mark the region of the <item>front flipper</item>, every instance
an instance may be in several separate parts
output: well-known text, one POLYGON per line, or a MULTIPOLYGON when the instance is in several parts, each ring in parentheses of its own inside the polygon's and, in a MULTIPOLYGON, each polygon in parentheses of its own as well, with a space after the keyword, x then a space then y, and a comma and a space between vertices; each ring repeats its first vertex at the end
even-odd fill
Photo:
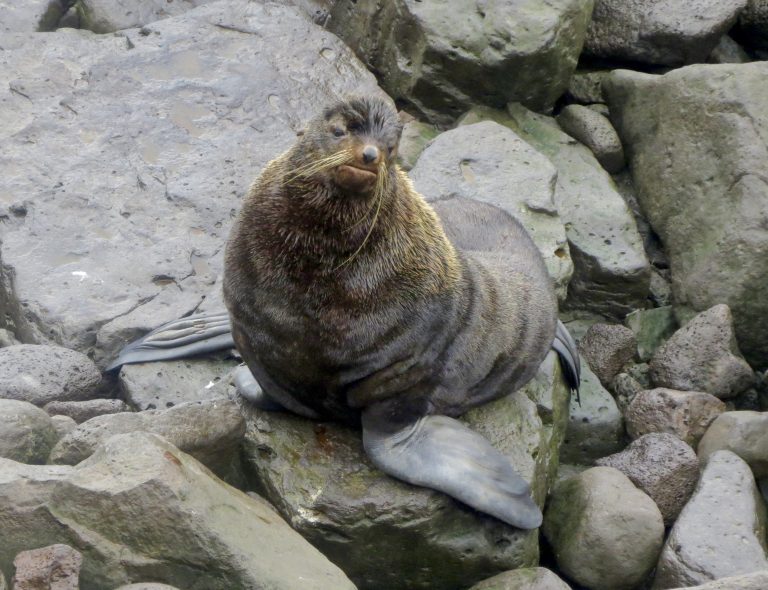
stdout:
POLYGON ((256 380, 249 368, 244 363, 235 369, 233 381, 238 394, 259 409, 267 411, 273 411, 286 410, 283 406, 266 394, 256 380))
POLYGON ((403 419, 403 412, 393 406, 394 400, 369 406, 362 414, 364 448, 371 461, 385 473, 413 484, 439 490, 481 511, 519 528, 534 529, 541 525, 542 513, 531 497, 529 485, 512 467, 509 461, 483 437, 454 419, 439 415, 416 416, 412 419, 403 419))

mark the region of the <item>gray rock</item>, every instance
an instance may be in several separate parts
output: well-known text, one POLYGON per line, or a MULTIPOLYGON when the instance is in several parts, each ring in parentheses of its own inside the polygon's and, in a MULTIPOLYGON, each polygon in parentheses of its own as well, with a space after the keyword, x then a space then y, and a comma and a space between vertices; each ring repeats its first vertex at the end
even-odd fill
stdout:
POLYGON ((554 202, 565 225, 570 252, 573 258, 574 274, 568 288, 568 306, 593 312, 608 317, 621 317, 641 304, 648 295, 649 265, 635 224, 625 202, 610 177, 597 161, 589 149, 579 144, 561 130, 553 118, 534 113, 517 104, 509 104, 506 113, 477 107, 461 119, 460 124, 469 124, 482 119, 491 119, 509 127, 534 148, 551 160, 557 170, 554 202))
POLYGON ((593 590, 617 590, 635 588, 653 569, 663 542, 664 527, 659 509, 647 495, 636 488, 624 474, 609 467, 594 467, 557 484, 551 495, 544 521, 544 533, 553 548, 558 567, 571 579, 593 590))
POLYGON ((304 122, 326 104, 350 93, 380 93, 373 77, 338 38, 309 21, 298 9, 284 4, 224 0, 114 36, 64 29, 46 36, 5 35, 0 64, 0 133, 4 154, 0 169, 0 193, 19 196, 0 205, 0 215, 7 216, 0 253, 4 309, 19 338, 26 342, 57 342, 89 354, 102 364, 141 331, 194 310, 215 286, 233 211, 261 167, 290 145, 304 122), (13 290, 7 285, 9 275, 14 277, 13 290), (72 231, 73 225, 93 230, 72 231))
POLYGON ((602 86, 611 109, 611 117, 629 157, 640 204, 664 244, 670 260, 675 303, 703 311, 719 303, 727 303, 733 313, 736 336, 747 359, 759 369, 768 362, 768 299, 754 296, 768 282, 768 234, 763 230, 768 222, 768 184, 764 180, 768 149, 768 63, 758 62, 746 64, 688 66, 659 77, 616 69, 602 86))
POLYGON ((52 401, 68 401, 81 400, 93 396, 95 387, 101 382, 101 374, 91 360, 79 352, 56 346, 34 345, 16 345, 0 349, 0 398, 25 401, 41 406, 52 401))
POLYGON ((738 23, 735 33, 743 43, 753 49, 760 50, 768 50, 768 7, 764 0, 749 0, 745 9, 740 13, 738 23))
POLYGON ((53 29, 64 11, 64 2, 60 0, 0 0, 0 33, 27 33, 40 30, 49 31, 53 29))
POLYGON ((76 467, 31 466, 0 460, 0 522, 3 527, 3 542, 0 546, 0 569, 6 570, 20 547, 38 546, 39 539, 76 546, 84 556, 80 579, 82 589, 114 588, 140 578, 173 584, 185 590, 228 590, 234 588, 273 588, 277 590, 355 588, 341 572, 267 507, 215 478, 200 463, 157 436, 146 433, 132 433, 111 438, 93 455, 76 467))
POLYGON ((748 0, 700 0, 682 3, 675 0, 596 0, 593 14, 584 48, 586 53, 593 56, 658 64, 675 65, 704 61, 720 39, 732 26, 748 0))
POLYGON ((586 104, 603 103, 604 101, 602 94, 602 82, 605 77, 610 74, 610 70, 581 70, 577 69, 572 75, 568 85, 567 94, 570 99, 577 103, 586 104))
POLYGON ((577 403, 575 395, 571 398, 568 426, 560 453, 561 460, 568 463, 591 465, 595 459, 609 455, 622 449, 624 445, 624 427, 622 417, 613 398, 586 364, 582 364, 580 395, 581 405, 577 403))
POLYGON ((65 436, 77 427, 75 420, 68 416, 56 415, 51 416, 51 421, 57 432, 57 441, 65 436))
POLYGON ((649 309, 639 309, 627 315, 625 319, 625 325, 633 331, 637 341, 637 353, 640 360, 645 362, 649 361, 657 349, 673 335, 678 326, 672 306, 666 306, 649 309))
MULTIPOLYGON (((538 563, 538 532, 519 530, 473 510, 439 492, 410 485, 387 476, 373 468, 363 451, 359 432, 333 423, 317 423, 281 412, 264 412, 248 407, 248 430, 244 447, 244 459, 251 474, 251 487, 266 497, 292 526, 346 572, 359 587, 368 589, 415 588, 463 588, 498 573, 518 567, 532 567, 538 563)), ((462 417, 470 427, 477 430, 501 450, 532 487, 535 500, 542 503, 557 472, 557 451, 566 428, 568 394, 564 389, 554 354, 549 354, 536 378, 519 392, 471 411, 462 417)))
POLYGON ((161 19, 182 14, 197 6, 204 4, 213 0, 177 0, 173 2, 166 0, 134 0, 129 4, 116 0, 77 0, 77 6, 81 27, 97 33, 107 33, 119 30, 146 25, 161 19))
POLYGON ((637 363, 625 367, 626 373, 642 385, 644 389, 651 389, 650 372, 650 366, 646 363, 637 363))
MULTIPOLYGON (((750 62, 751 60, 749 56, 744 50, 733 38, 728 35, 724 35, 719 41, 708 58, 708 63, 721 64, 733 63, 737 64, 750 62)), ((742 10, 742 15, 745 13, 742 10)))
POLYGON ((619 373, 614 379, 611 385, 611 389, 618 408, 622 416, 625 415, 629 406, 636 395, 646 388, 631 375, 628 373, 619 373))
POLYGON ((4 329, 0 329, 0 348, 21 344, 16 338, 14 334, 8 330, 4 329))
POLYGON ((408 171, 412 169, 421 154, 426 147, 439 133, 438 129, 433 125, 415 120, 412 120, 404 124, 400 141, 397 153, 398 163, 402 169, 408 171))
POLYGON ((688 391, 678 391, 662 388, 642 391, 636 395, 630 404, 625 415, 627 432, 634 440, 648 433, 668 433, 676 436, 690 445, 695 447, 713 420, 726 409, 725 403, 708 393, 688 391))
POLYGON ((637 343, 633 331, 621 325, 597 323, 591 326, 579 343, 579 350, 603 385, 608 386, 627 363, 635 357, 637 350, 637 343))
POLYGON ((768 571, 762 571, 749 574, 724 578, 694 587, 678 588, 674 590, 765 590, 768 586, 768 571))
POLYGON ((750 466, 756 478, 768 477, 768 412, 744 411, 734 411, 721 414, 713 421, 699 443, 698 452, 700 459, 705 460, 716 451, 727 450, 736 454, 750 466))
POLYGON ((699 477, 699 463, 695 452, 691 447, 672 434, 660 433, 653 433, 642 436, 634 441, 622 452, 597 460, 596 464, 600 466, 612 467, 622 472, 641 490, 647 494, 658 506, 666 526, 672 524, 692 494, 699 477))
POLYGON ((502 573, 472 586, 469 590, 570 590, 570 587, 555 574, 546 568, 538 567, 533 568, 523 568, 502 573))
POLYGON ((653 588, 657 590, 700 584, 716 579, 768 569, 765 540, 766 526, 765 507, 756 487, 754 478, 747 464, 730 451, 719 451, 711 456, 704 469, 693 496, 681 513, 670 533, 659 560, 653 588))
POLYGON ((47 403, 43 408, 51 417, 56 415, 69 417, 79 424, 99 415, 110 414, 122 412, 128 412, 133 410, 124 401, 117 399, 93 399, 93 400, 70 402, 62 402, 56 401, 47 403))
POLYGON ((566 106, 557 117, 557 122, 566 133, 589 148, 606 171, 610 173, 616 173, 622 170, 626 165, 623 148, 617 133, 608 119, 604 116, 585 106, 575 104, 566 106))
POLYGON ((236 403, 224 398, 199 402, 187 402, 166 410, 111 414, 96 417, 80 425, 57 443, 50 455, 50 463, 75 465, 88 457, 103 443, 114 435, 142 431, 159 435, 183 451, 193 456, 219 475, 227 474, 245 431, 245 424, 236 403))
POLYGON ((42 410, 28 402, 4 399, 0 399, 0 456, 9 459, 23 463, 36 464, 44 464, 52 448, 59 439, 59 435, 49 416, 42 410))
POLYGON ((183 360, 149 363, 123 366, 119 374, 121 396, 139 410, 166 409, 185 402, 210 400, 222 396, 221 388, 225 383, 227 375, 237 364, 235 360, 223 358, 219 359, 210 358, 202 359, 196 358, 183 360))
POLYGON ((56 544, 45 547, 21 552, 14 559, 15 574, 13 580, 13 590, 79 590, 79 574, 82 563, 82 554, 68 545, 56 544))
POLYGON ((179 590, 175 586, 171 586, 166 584, 156 583, 136 583, 134 584, 124 585, 114 590, 179 590))
POLYGON ((573 267, 569 256, 564 229, 553 200, 556 171, 550 162, 509 129, 490 120, 476 124, 463 126, 440 134, 421 155, 410 174, 415 188, 434 206, 448 206, 441 201, 456 197, 476 200, 497 207, 514 217, 526 228, 542 254, 559 296, 564 298, 573 267))
POLYGON ((657 350, 650 362, 651 378, 657 386, 675 389, 703 391, 724 399, 734 397, 755 384, 755 377, 751 368, 741 356, 734 336, 731 313, 727 306, 721 304, 699 314, 672 335, 664 345, 657 350))
POLYGON ((434 122, 449 123, 473 105, 480 103, 500 108, 510 101, 519 101, 536 110, 548 111, 563 92, 576 65, 593 5, 593 0, 560 0, 543 4, 534 0, 507 0, 479 5, 470 0, 442 3, 399 0, 383 3, 372 0, 341 0, 334 3, 327 26, 344 40, 378 75, 383 88, 393 97, 402 98, 434 122))

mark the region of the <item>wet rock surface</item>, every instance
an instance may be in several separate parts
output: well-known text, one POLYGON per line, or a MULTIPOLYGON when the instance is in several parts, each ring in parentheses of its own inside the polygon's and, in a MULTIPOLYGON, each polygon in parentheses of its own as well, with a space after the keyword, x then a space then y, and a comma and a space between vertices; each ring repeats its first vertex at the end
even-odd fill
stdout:
POLYGON ((624 474, 610 467, 595 467, 558 483, 553 491, 544 521, 544 534, 553 548, 557 564, 568 577, 589 588, 599 590, 613 590, 636 587, 653 569, 663 542, 664 528, 660 511, 648 496, 636 488, 624 474))
POLYGON ((721 400, 703 392, 686 392, 660 388, 650 390, 644 390, 637 394, 629 405, 625 415, 627 432, 634 439, 653 432, 673 434, 690 445, 695 446, 716 417, 726 410, 726 406, 721 400))
POLYGON ((651 378, 657 386, 683 390, 703 391, 724 399, 736 396, 754 384, 755 378, 753 371, 740 354, 733 331, 731 313, 726 305, 718 305, 697 315, 671 336, 667 342, 655 352, 650 362, 651 378))
POLYGON ((768 63, 759 62, 733 65, 696 65, 678 69, 659 77, 622 70, 616 71, 602 84, 612 117, 629 157, 633 177, 643 209, 669 255, 673 290, 676 301, 702 312, 720 303, 728 304, 733 314, 735 333, 745 358, 760 368, 768 357, 768 301, 755 295, 768 278, 768 234, 764 231, 768 213, 768 185, 763 178, 768 151, 765 131, 768 125, 768 63))
POLYGON ((667 526, 672 524, 692 494, 699 477, 699 461, 693 449, 674 435, 665 433, 652 433, 641 436, 620 453, 599 459, 595 463, 599 466, 612 467, 624 473, 637 487, 648 495, 657 505, 667 526))
MULTIPOLYGON (((343 570, 360 588, 385 589, 424 587, 459 589, 511 568, 536 566, 539 552, 537 532, 519 530, 473 510, 443 494, 396 480, 374 469, 363 452, 360 432, 330 423, 317 423, 281 412, 265 412, 246 407, 248 427, 245 444, 245 462, 254 488, 273 504, 287 521, 343 570)), ((509 457, 516 470, 532 485, 534 497, 540 503, 555 477, 558 447, 565 429, 567 394, 560 380, 554 357, 551 353, 534 381, 520 391, 467 413, 462 419, 509 457)))
POLYGON ((0 398, 25 401, 41 406, 52 401, 69 401, 86 399, 93 396, 94 390, 101 380, 101 374, 91 360, 79 352, 56 346, 31 345, 21 344, 0 349, 0 398))
POLYGON ((709 458, 693 496, 681 513, 670 533, 659 560, 654 586, 655 590, 701 584, 716 579, 764 570, 768 570, 765 535, 766 531, 765 508, 748 465, 730 451, 719 451, 709 458))

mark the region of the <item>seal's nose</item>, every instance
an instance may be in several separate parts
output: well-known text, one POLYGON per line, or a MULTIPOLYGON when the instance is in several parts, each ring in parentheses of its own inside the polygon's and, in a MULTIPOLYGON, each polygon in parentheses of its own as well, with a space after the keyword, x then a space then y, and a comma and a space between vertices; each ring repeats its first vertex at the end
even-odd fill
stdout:
POLYGON ((379 155, 379 150, 375 146, 371 145, 367 145, 362 152, 362 156, 365 163, 368 164, 375 161, 379 155))

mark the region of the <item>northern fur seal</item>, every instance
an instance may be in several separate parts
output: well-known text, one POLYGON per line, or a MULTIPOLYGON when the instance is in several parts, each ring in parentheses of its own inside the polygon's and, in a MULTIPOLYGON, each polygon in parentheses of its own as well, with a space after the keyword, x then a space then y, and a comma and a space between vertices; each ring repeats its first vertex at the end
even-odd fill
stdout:
MULTIPOLYGON (((224 293, 231 321, 232 338, 249 369, 238 376, 240 390, 263 407, 283 407, 306 417, 362 422, 364 448, 373 462, 386 473, 409 482, 441 491, 519 528, 537 528, 543 519, 526 483, 506 459, 482 437, 454 419, 469 409, 508 394, 529 381, 552 346, 560 355, 572 388, 578 385, 578 358, 574 343, 557 318, 556 299, 540 253, 520 224, 497 210, 491 224, 477 223, 484 242, 494 231, 515 247, 504 252, 482 247, 472 251, 455 248, 434 211, 412 187, 408 178, 394 163, 401 127, 393 106, 378 98, 354 98, 332 105, 315 118, 294 146, 269 164, 251 188, 233 228, 225 257, 224 293)), ((182 346, 186 355, 230 343, 226 315, 177 320, 127 348, 113 365, 172 357, 172 342, 182 346)), ((472 243, 471 236, 462 235, 457 240, 472 243)))

